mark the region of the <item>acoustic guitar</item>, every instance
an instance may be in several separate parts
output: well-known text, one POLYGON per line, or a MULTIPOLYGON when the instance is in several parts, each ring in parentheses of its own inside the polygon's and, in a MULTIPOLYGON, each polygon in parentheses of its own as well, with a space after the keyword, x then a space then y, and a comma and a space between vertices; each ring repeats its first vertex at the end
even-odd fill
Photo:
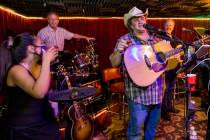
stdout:
MULTIPOLYGON (((68 114, 67 114, 70 119, 71 119, 73 124, 71 130, 71 139, 74 140, 89 140, 92 138, 94 130, 94 127, 92 118, 88 115, 86 113, 85 105, 81 102, 73 101, 73 105, 70 106, 68 110, 68 114)), ((72 96, 72 98, 76 97, 78 94, 77 88, 72 87, 69 79, 68 74, 64 66, 63 65, 59 65, 57 69, 58 69, 58 73, 59 72, 64 76, 67 83, 68 88, 71 92, 72 96)))
POLYGON ((124 54, 124 61, 129 75, 133 82, 139 86, 145 87, 151 85, 163 72, 167 70, 167 61, 170 57, 179 53, 184 50, 180 48, 173 49, 169 43, 165 41, 160 41, 152 46, 146 45, 134 45, 127 48, 124 54))
MULTIPOLYGON (((166 70, 167 71, 177 68, 178 64, 184 63, 183 62, 183 57, 182 56, 184 55, 184 51, 182 52, 181 52, 177 54, 173 55, 167 59, 167 63, 166 70)), ((181 45, 177 45, 176 48, 180 48, 183 46, 181 45)))
MULTIPOLYGON (((169 58, 168 58, 167 62, 166 71, 169 70, 174 69, 178 66, 177 65, 183 62, 183 59, 181 59, 181 55, 184 55, 184 53, 179 53, 175 55, 174 55, 169 58)), ((197 46, 195 47, 188 47, 191 49, 188 51, 192 51, 191 54, 195 53, 195 48, 197 48, 201 46, 201 44, 209 44, 210 40, 210 36, 208 35, 203 36, 201 39, 200 39, 193 42, 192 41, 192 46, 193 44, 197 46)), ((182 45, 177 45, 176 48, 178 48, 182 47, 182 45)))

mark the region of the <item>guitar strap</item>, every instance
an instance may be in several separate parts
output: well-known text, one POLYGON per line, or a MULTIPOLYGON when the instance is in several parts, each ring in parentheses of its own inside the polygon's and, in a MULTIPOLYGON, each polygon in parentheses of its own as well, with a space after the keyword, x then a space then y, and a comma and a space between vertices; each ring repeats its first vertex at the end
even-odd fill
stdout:
POLYGON ((136 46, 137 45, 146 45, 147 43, 147 42, 138 38, 134 35, 130 33, 131 34, 129 34, 132 39, 134 40, 136 46))

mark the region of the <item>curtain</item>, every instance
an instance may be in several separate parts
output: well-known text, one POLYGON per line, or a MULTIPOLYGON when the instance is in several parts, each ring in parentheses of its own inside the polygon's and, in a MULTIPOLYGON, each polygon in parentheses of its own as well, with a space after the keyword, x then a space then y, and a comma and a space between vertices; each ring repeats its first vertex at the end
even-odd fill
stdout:
MULTIPOLYGON (((96 38, 96 44, 94 48, 96 52, 99 56, 100 70, 111 66, 108 58, 115 46, 117 39, 124 34, 127 33, 127 29, 125 27, 122 19, 118 18, 101 18, 89 19, 91 18, 83 19, 76 18, 72 19, 61 19, 59 25, 72 32, 96 38)), ((23 32, 29 32, 36 35, 39 30, 47 25, 47 19, 29 19, 23 18, 12 13, 0 9, 0 42, 7 38, 7 31, 10 30, 17 34, 23 32)), ((193 27, 201 27, 210 28, 210 20, 186 19, 176 19, 175 34, 177 36, 181 39, 188 42, 192 42, 194 39, 194 35, 180 30, 184 27, 189 29, 193 29, 193 27)), ((89 44, 84 40, 75 40, 74 39, 65 42, 65 50, 73 51, 77 50, 80 52, 84 51, 85 47, 89 44)), ((148 23, 158 28, 163 28, 163 24, 166 19, 148 19, 148 23)))

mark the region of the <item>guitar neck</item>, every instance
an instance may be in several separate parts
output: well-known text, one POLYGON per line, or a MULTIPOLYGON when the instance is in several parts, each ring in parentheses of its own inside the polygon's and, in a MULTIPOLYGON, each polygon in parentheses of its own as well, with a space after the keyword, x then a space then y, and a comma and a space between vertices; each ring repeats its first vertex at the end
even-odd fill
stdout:
MULTIPOLYGON (((75 95, 76 97, 78 94, 78 90, 77 89, 72 87, 70 80, 70 79, 66 70, 64 66, 63 65, 59 65, 59 67, 58 67, 61 72, 63 75, 67 84, 69 90, 71 90, 72 94, 71 92, 71 96, 73 99, 75 95)), ((78 103, 75 101, 73 101, 73 108, 74 106, 76 116, 79 118, 82 116, 79 110, 81 110, 78 108, 80 108, 78 103)))
POLYGON ((77 101, 73 101, 73 104, 75 112, 77 118, 79 118, 83 115, 80 113, 80 107, 78 102, 77 101))
POLYGON ((177 48, 172 50, 171 50, 166 53, 165 54, 166 58, 168 58, 179 53, 180 52, 184 50, 181 48, 177 48))
POLYGON ((72 84, 71 86, 70 80, 68 75, 65 75, 65 79, 68 87, 68 89, 72 89, 72 84))
POLYGON ((210 36, 208 35, 200 39, 193 42, 192 44, 199 44, 200 42, 200 44, 210 41, 210 36))

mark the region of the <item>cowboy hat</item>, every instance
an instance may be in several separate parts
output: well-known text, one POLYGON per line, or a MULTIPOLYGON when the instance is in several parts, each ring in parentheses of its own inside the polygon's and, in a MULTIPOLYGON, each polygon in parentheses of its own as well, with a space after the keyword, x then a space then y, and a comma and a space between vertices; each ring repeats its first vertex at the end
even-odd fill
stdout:
POLYGON ((128 13, 124 14, 124 23, 127 28, 128 26, 128 21, 133 17, 148 16, 148 10, 147 8, 144 14, 140 9, 136 8, 138 7, 133 7, 128 13))

